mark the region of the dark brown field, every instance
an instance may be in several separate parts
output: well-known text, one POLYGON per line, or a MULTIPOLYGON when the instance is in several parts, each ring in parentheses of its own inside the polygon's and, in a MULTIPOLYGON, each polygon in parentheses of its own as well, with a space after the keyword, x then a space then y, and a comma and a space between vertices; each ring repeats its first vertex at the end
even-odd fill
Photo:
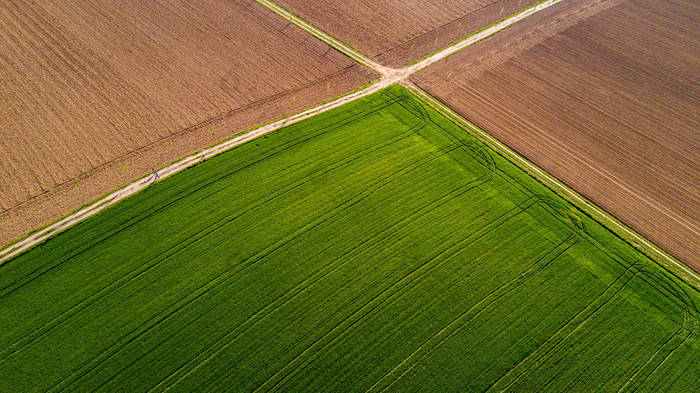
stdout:
POLYGON ((437 64, 413 77, 414 81, 467 118, 575 189, 695 269, 700 272, 700 118, 700 3, 689 1, 567 1, 536 15, 437 64))
POLYGON ((344 1, 340 0, 280 0, 275 2, 308 22, 321 29, 367 56, 386 66, 397 67, 405 65, 421 58, 501 19, 511 15, 540 1, 537 0, 457 0, 437 2, 426 0, 407 1, 395 0, 344 1))
POLYGON ((103 194, 176 159, 253 126, 309 107, 358 87, 371 78, 368 71, 254 2, 229 0, 185 1, 5 1, 0 4, 0 209, 0 245, 69 212, 103 194))

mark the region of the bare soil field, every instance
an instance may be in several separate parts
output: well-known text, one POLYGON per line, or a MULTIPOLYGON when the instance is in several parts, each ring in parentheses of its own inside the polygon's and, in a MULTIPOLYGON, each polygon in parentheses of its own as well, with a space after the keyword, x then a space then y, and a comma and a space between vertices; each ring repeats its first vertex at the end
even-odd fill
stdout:
POLYGON ((567 1, 552 7, 413 76, 412 80, 465 117, 572 187, 696 270, 700 271, 700 67, 700 5, 689 1, 613 1, 567 1))
POLYGON ((152 2, 94 1, 75 3, 50 0, 44 1, 8 1, 0 3, 0 130, 0 245, 75 209, 105 193, 174 160, 251 127, 299 111, 361 86, 373 77, 367 70, 256 3, 245 1, 152 2))
POLYGON ((400 67, 419 59, 470 34, 538 2, 537 0, 457 0, 446 2, 435 2, 427 0, 420 0, 407 2, 399 0, 353 0, 349 1, 335 0, 280 0, 275 2, 306 21, 328 33, 335 38, 353 47, 361 53, 384 65, 392 67, 400 67))

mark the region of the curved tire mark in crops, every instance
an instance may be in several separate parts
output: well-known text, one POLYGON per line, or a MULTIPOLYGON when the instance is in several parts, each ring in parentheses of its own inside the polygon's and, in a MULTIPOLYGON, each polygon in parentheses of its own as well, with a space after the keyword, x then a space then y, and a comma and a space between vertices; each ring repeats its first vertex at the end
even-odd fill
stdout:
POLYGON ((660 287, 668 291, 674 297, 682 302, 684 312, 683 323, 652 355, 647 361, 640 366, 617 392, 630 391, 635 392, 643 385, 650 376, 654 374, 667 359, 688 340, 694 335, 698 325, 698 311, 696 305, 683 289, 676 283, 666 277, 664 273, 649 270, 642 273, 656 278, 657 285, 652 288, 658 291, 660 287), (640 374, 643 370, 653 365, 653 368, 645 374, 640 374))
POLYGON ((485 391, 489 391, 493 390, 504 391, 514 384, 517 380, 531 371, 533 367, 541 365, 555 349, 596 312, 611 300, 634 279, 638 273, 638 264, 632 264, 588 304, 573 316, 543 343, 527 356, 521 360, 505 374, 491 384, 485 391), (630 277, 623 281, 623 277, 627 276, 630 273, 632 273, 630 277), (525 367, 523 371, 518 372, 519 367, 525 367), (509 378, 508 376, 516 372, 514 376, 509 378), (501 387, 502 383, 507 383, 506 386, 501 387))
MULTIPOLYGON (((123 226, 118 225, 112 230, 101 234, 87 242, 82 243, 76 247, 66 252, 69 256, 50 267, 40 266, 6 286, 0 289, 0 298, 3 297, 36 278, 51 271, 68 262, 82 253, 108 240, 122 231, 127 229, 175 204, 200 191, 204 191, 207 187, 279 154, 290 148, 294 147, 326 134, 354 121, 363 119, 395 103, 395 101, 386 101, 362 113, 354 113, 331 125, 321 128, 314 133, 301 135, 275 147, 266 155, 261 156, 255 160, 229 172, 221 174, 205 182, 200 183, 195 187, 187 189, 187 192, 177 195, 175 199, 160 206, 144 211, 143 217, 138 214, 126 220, 123 226), (28 281, 20 282, 28 278, 28 281)), ((206 193, 202 199, 208 199, 224 189, 211 193, 206 193)), ((16 257, 2 264, 11 263, 16 257)))
MULTIPOLYGON (((571 227, 572 233, 553 248, 534 261, 528 268, 515 277, 502 284, 464 311, 442 328, 429 337, 386 374, 369 387, 366 391, 370 391, 384 384, 384 386, 380 391, 385 391, 409 372, 423 359, 435 350, 443 343, 464 327, 482 312, 488 309, 500 299, 524 284, 534 277, 582 239, 578 227, 571 227), (403 367, 407 367, 402 373, 392 380, 389 379, 403 367), (423 352, 418 358, 412 360, 418 352, 423 352), (450 333, 445 336, 443 334, 452 328, 450 333), (438 340, 431 345, 432 340, 438 340), (413 362, 408 364, 409 360, 413 362)), ((536 197, 528 198, 533 203, 527 208, 536 204, 547 204, 546 200, 536 197)))
MULTIPOLYGON (((350 315, 345 318, 335 327, 319 338, 308 348, 298 355, 284 367, 261 384, 255 391, 259 391, 267 385, 273 384, 268 390, 274 388, 296 372, 301 366, 290 366, 311 351, 314 346, 322 346, 316 352, 309 355, 313 356, 319 353, 321 349, 331 343, 346 331, 398 294, 405 288, 431 271, 440 266, 451 257, 462 250, 461 246, 468 241, 475 241, 483 237, 525 211, 537 202, 534 198, 529 198, 484 226, 479 230, 454 243, 446 249, 438 253, 404 275, 384 290, 375 296, 350 315), (323 339, 327 338, 330 334, 339 329, 342 330, 326 344, 319 344, 323 339), (287 367, 294 367, 283 378, 272 384, 272 380, 277 378, 287 367), (359 315, 344 328, 340 327, 356 315, 359 315), (369 310, 360 315, 369 306, 369 310), (432 261, 438 262, 431 266, 432 261), (401 283, 404 286, 398 287, 401 283), (414 276, 417 271, 418 275, 414 276)), ((302 362, 303 366, 309 359, 302 362)))
MULTIPOLYGON (((463 145, 466 149, 468 144, 471 149, 478 146, 478 153, 472 156, 475 160, 483 165, 490 165, 489 162, 493 163, 493 159, 488 152, 490 150, 480 141, 476 139, 466 132, 463 127, 450 121, 449 126, 445 127, 435 122, 431 117, 428 110, 423 106, 415 102, 415 99, 411 96, 406 96, 403 94, 395 94, 389 91, 384 91, 383 94, 394 100, 410 113, 429 124, 442 135, 454 144, 463 145)), ((509 184, 516 187, 526 194, 531 196, 535 196, 528 187, 524 186, 519 180, 514 178, 508 171, 504 171, 494 165, 495 170, 494 174, 500 177, 509 184)))
MULTIPOLYGON (((386 89, 380 93, 389 100, 395 102, 419 120, 430 126, 430 128, 445 136, 453 144, 460 147, 463 152, 482 165, 493 170, 493 176, 497 173, 498 169, 486 146, 471 138, 467 139, 456 136, 449 130, 438 124, 432 119, 429 113, 424 106, 417 103, 413 97, 402 94, 398 95, 386 89)), ((459 157, 453 157, 455 163, 460 164, 459 157)))
MULTIPOLYGON (((404 94, 400 95, 396 95, 389 90, 385 90, 380 93, 388 100, 399 105, 409 113, 413 115, 421 122, 427 125, 432 129, 443 135, 449 132, 441 126, 433 121, 429 113, 424 106, 418 104, 413 97, 404 94)), ((465 153, 473 158, 485 168, 491 171, 491 180, 498 169, 486 146, 473 139, 467 139, 455 137, 450 133, 451 145, 457 146, 465 153)))
MULTIPOLYGON (((574 332, 578 330, 598 312, 618 295, 635 279, 649 273, 641 263, 636 262, 631 265, 583 309, 573 316, 541 345, 515 365, 505 374, 491 384, 485 391, 504 391, 509 389, 520 379, 527 374, 536 370, 544 365, 574 332), (632 273, 630 277, 623 281, 623 277, 627 276, 632 273)), ((677 295, 688 300, 683 302, 685 311, 682 326, 662 344, 662 348, 672 339, 689 328, 687 322, 692 316, 694 305, 683 289, 678 287, 677 295)), ((691 336, 697 323, 697 315, 695 315, 695 323, 682 342, 678 343, 657 365, 657 367, 676 349, 691 336)), ((539 388, 543 390, 554 381, 556 374, 544 385, 539 388)), ((632 380, 637 374, 649 361, 639 367, 637 371, 628 381, 632 380)), ((659 353, 660 347, 654 354, 659 353)), ((660 285, 665 285, 660 281, 660 285)))
MULTIPOLYGON (((146 332, 169 318, 177 312, 211 290, 217 288, 240 272, 255 264, 303 234, 307 231, 316 227, 331 219, 347 208, 358 203, 371 195, 379 189, 409 173, 414 171, 454 149, 454 147, 447 147, 438 152, 430 155, 399 169, 387 177, 376 180, 367 188, 329 211, 288 236, 263 250, 232 268, 239 270, 233 271, 229 269, 203 285, 174 304, 175 310, 164 310, 150 318, 134 329, 120 338, 117 342, 103 351, 98 357, 102 356, 115 345, 127 339, 119 348, 105 359, 99 360, 98 365, 107 360, 117 352, 146 332), (145 325, 165 313, 167 314, 151 326, 140 332, 145 325), (127 338, 135 333, 135 337, 127 338), (181 301, 185 304, 178 305, 181 301), (191 299, 186 300, 189 296, 191 299)), ((205 253, 210 249, 224 243, 226 239, 203 251, 188 260, 193 259, 205 253)), ((77 371, 52 386, 52 389, 74 375, 77 371)), ((90 370, 81 374, 78 378, 79 380, 97 366, 93 366, 90 370)), ((83 364, 80 368, 85 368, 89 361, 83 364)))
MULTIPOLYGON (((444 136, 454 143, 459 144, 469 143, 479 147, 480 151, 485 152, 486 157, 480 154, 473 157, 484 165, 484 160, 494 160, 487 152, 491 150, 483 143, 464 130, 464 127, 447 117, 450 127, 445 127, 433 121, 428 112, 423 106, 415 103, 413 96, 406 97, 402 94, 395 94, 391 92, 381 92, 395 100, 408 111, 418 118, 423 120, 430 124, 444 136)), ((518 189, 525 194, 531 196, 542 197, 533 193, 529 188, 507 171, 502 170, 501 168, 495 167, 496 171, 495 174, 502 178, 508 184, 518 189)), ((580 223, 580 220, 576 219, 571 222, 576 222, 580 223)), ((557 205, 562 206, 558 201, 557 205)), ((563 210, 570 210, 567 207, 563 210)))
MULTIPOLYGON (((696 328, 692 324, 689 332, 682 341, 675 345, 669 345, 669 342, 680 334, 680 333, 688 328, 688 322, 692 317, 689 312, 688 305, 684 303, 683 310, 684 308, 683 324, 670 336, 664 342, 651 356, 647 361, 640 365, 637 370, 617 392, 621 391, 628 387, 630 382, 636 378, 638 374, 664 347, 671 350, 658 361, 654 369, 639 381, 633 389, 635 392, 641 385, 660 365, 673 352, 688 339, 693 333, 696 328)), ((634 278, 639 278, 645 275, 655 275, 655 272, 647 270, 645 266, 640 265, 634 278)), ((674 288, 669 287, 663 280, 657 283, 662 286, 667 290, 673 291, 671 296, 681 296, 676 299, 684 301, 681 294, 676 292, 674 288)), ((555 380, 557 376, 556 374, 549 379, 547 383, 540 387, 540 390, 545 391, 555 380)), ((684 295, 685 292, 681 290, 684 295)), ((658 289, 653 287, 651 288, 658 289)))
POLYGON ((229 214, 208 225, 188 238, 172 246, 160 253, 150 262, 136 267, 119 278, 89 296, 27 335, 25 335, 7 347, 0 354, 0 362, 4 361, 6 358, 37 339, 42 335, 52 330, 92 304, 137 279, 169 258, 179 253, 247 213, 330 172, 344 166, 348 165, 372 152, 380 150, 410 136, 425 124, 419 123, 381 144, 364 151, 360 151, 353 155, 337 161, 326 167, 304 176, 295 183, 290 184, 269 194, 268 198, 259 200, 242 211, 229 214), (174 252, 168 252, 183 244, 185 244, 174 252))
MULTIPOLYGON (((650 363, 652 358, 672 339, 682 334, 683 330, 690 329, 688 333, 681 342, 666 349, 670 352, 657 362, 653 370, 632 390, 636 391, 643 382, 655 372, 668 357, 679 348, 694 335, 699 322, 699 318, 697 306, 694 302, 688 295, 685 289, 676 282, 665 272, 658 272, 646 265, 655 263, 649 260, 645 260, 645 264, 638 263, 640 267, 640 274, 635 278, 645 282, 647 286, 666 298, 670 301, 678 304, 684 311, 683 324, 680 329, 665 342, 635 373, 623 386, 621 390, 627 386, 636 375, 647 363, 650 363), (666 291, 660 291, 661 287, 666 291)), ((586 240, 594 247, 606 255, 619 264, 625 266, 618 253, 601 243, 596 237, 588 236, 586 240)))

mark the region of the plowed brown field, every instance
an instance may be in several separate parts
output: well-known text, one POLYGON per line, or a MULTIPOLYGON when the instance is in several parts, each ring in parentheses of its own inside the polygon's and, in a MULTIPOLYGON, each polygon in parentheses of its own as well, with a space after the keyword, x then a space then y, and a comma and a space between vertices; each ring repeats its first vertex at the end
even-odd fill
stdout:
POLYGON ((580 192, 695 269, 700 272, 700 118, 700 6, 697 2, 656 0, 614 1, 566 1, 471 47, 413 76, 412 80, 473 122, 580 192))
POLYGON ((386 66, 395 67, 403 66, 491 24, 539 2, 541 0, 457 0, 438 2, 426 0, 406 1, 398 0, 279 0, 276 3, 313 25, 320 28, 335 38, 353 47, 361 53, 386 66))
POLYGON ((240 131, 311 106, 358 87, 371 78, 368 71, 256 3, 248 1, 92 1, 6 1, 0 2, 0 193, 0 245, 73 210, 104 193, 169 162, 240 131))

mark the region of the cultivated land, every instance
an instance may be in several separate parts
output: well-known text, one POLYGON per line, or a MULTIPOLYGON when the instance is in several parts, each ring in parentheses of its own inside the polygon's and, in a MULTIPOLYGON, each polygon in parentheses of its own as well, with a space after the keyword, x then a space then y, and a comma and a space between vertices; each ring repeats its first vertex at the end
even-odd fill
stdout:
POLYGON ((356 49, 361 53, 386 66, 398 67, 419 59, 497 21, 541 1, 535 0, 455 0, 447 2, 437 2, 426 0, 411 1, 395 0, 346 1, 340 0, 277 0, 276 3, 339 40, 356 49))
POLYGON ((535 391, 590 390, 592 385, 607 391, 697 391, 700 377, 697 334, 699 293, 667 272, 402 89, 391 88, 252 141, 169 178, 91 218, 0 267, 0 389, 8 391, 114 390, 361 391, 535 391))
POLYGON ((418 85, 480 127, 573 188, 696 270, 700 271, 700 137, 700 39, 700 5, 689 1, 564 1, 411 77, 418 85))
POLYGON ((0 244, 4 244, 75 209, 105 193, 174 160, 248 128, 312 106, 354 89, 372 78, 362 67, 254 2, 206 0, 193 3, 184 1, 154 2, 95 1, 78 3, 55 1, 5 1, 0 4, 0 119, 0 244))

